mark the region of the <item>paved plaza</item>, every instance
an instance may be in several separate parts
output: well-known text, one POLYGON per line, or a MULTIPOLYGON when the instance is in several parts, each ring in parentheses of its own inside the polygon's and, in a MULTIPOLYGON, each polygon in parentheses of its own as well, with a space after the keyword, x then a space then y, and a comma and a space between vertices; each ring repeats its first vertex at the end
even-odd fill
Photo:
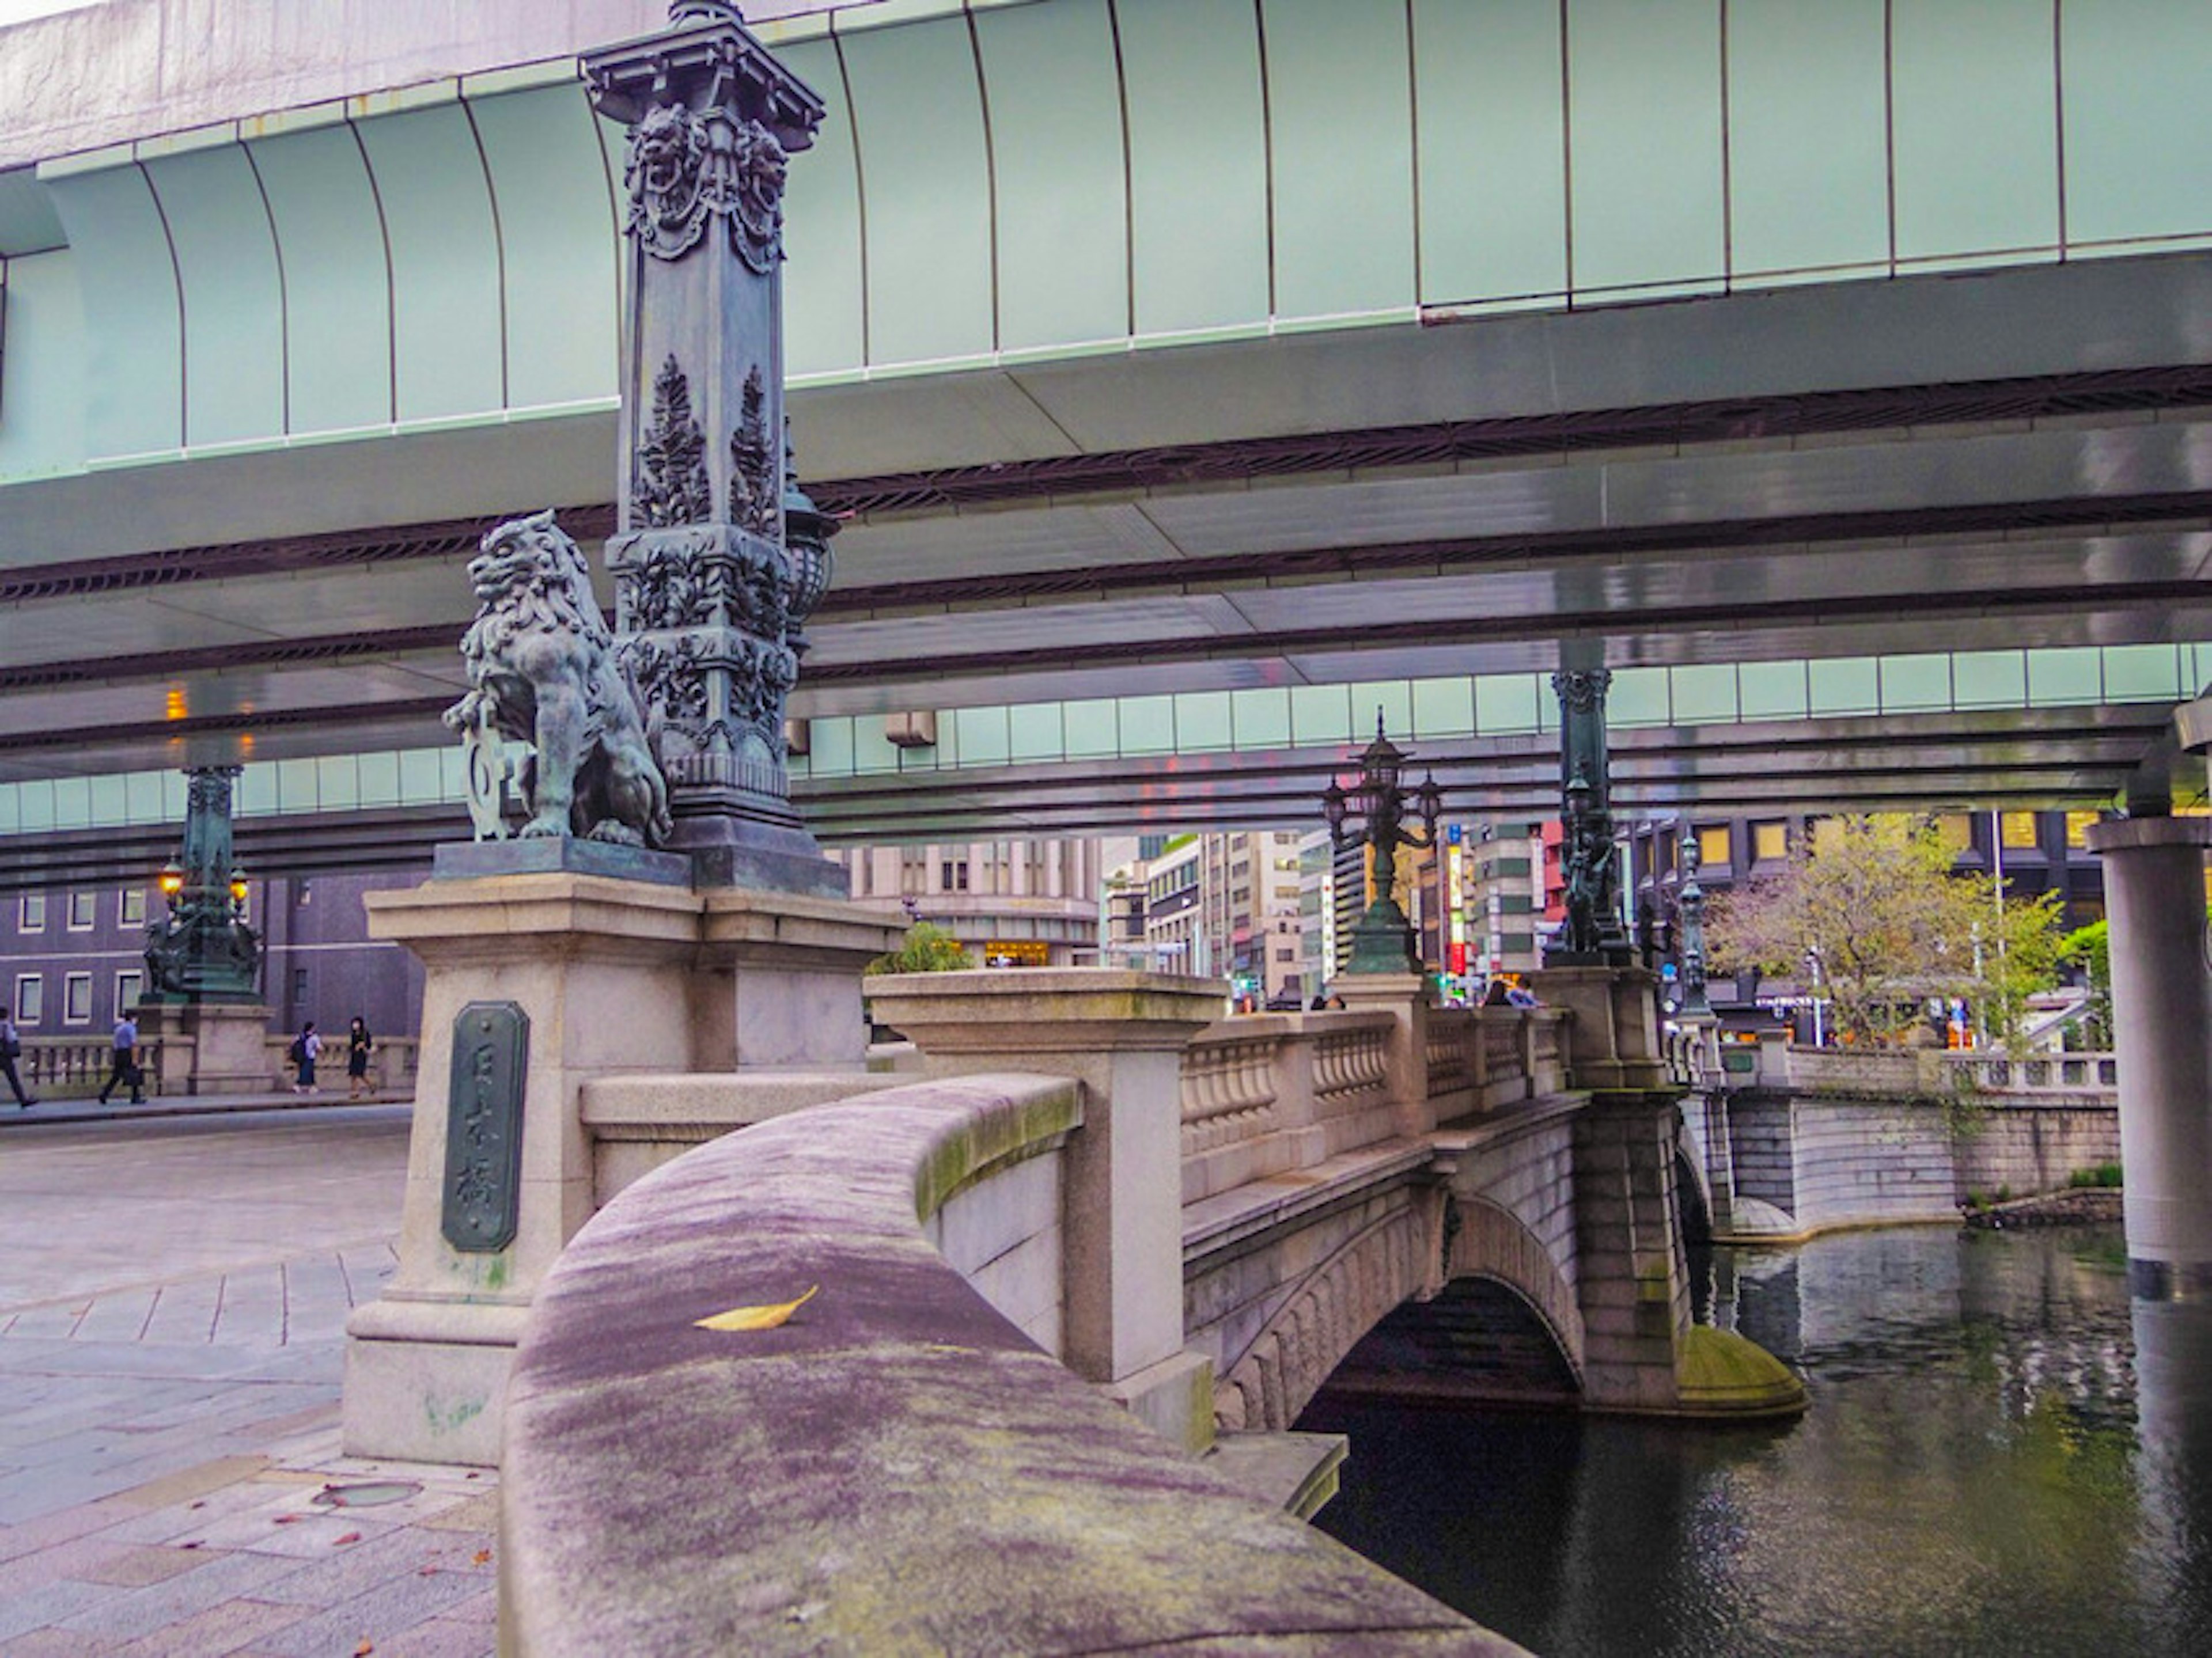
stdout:
POLYGON ((71 1109, 70 1122, 10 1113, 0 1133, 0 1652, 27 1655, 415 1655, 418 1658, 477 1658, 495 1647, 495 1475, 343 1459, 338 1432, 343 1320, 392 1271, 407 1144, 407 1108, 328 1106, 307 1110, 207 1109, 174 1116, 71 1109))

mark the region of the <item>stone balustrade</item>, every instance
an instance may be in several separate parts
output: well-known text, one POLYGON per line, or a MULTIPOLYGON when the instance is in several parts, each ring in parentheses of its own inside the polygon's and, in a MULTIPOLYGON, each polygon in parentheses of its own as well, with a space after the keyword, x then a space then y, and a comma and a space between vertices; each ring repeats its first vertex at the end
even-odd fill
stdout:
POLYGON ((2016 1059, 1999 1052, 1969 1051, 1942 1053, 1939 1060, 1952 1089, 1973 1094, 2030 1097, 2050 1095, 2117 1095, 2118 1060, 2113 1053, 2089 1051, 2026 1055, 2016 1059))
MULTIPOLYGON (((1385 1141, 1399 1132, 1401 1110, 1389 1067, 1395 1015, 1372 1009, 1242 1017, 1219 1022, 1194 1036, 1182 1057, 1183 1200, 1193 1203, 1255 1181, 1313 1167, 1323 1160, 1385 1141)), ((1447 1123, 1568 1089, 1560 1032, 1568 1014, 1553 1008, 1428 1009, 1424 1042, 1428 1120, 1447 1123)))
MULTIPOLYGON (((108 1033, 88 1034, 79 1036, 24 1036, 17 1070, 28 1092, 52 1098, 81 1097, 96 1094, 111 1073, 112 1042, 108 1033)), ((178 1055, 159 1041, 140 1042, 138 1053, 146 1073, 144 1090, 149 1096, 161 1093, 164 1075, 176 1075, 178 1055)))
MULTIPOLYGON (((1087 1294, 1072 1259, 1022 1218, 1039 1213, 1029 1171, 1065 1161, 1088 1093, 1066 1078, 1006 1073, 912 1084, 770 1121, 692 1151, 629 1187, 581 1230, 543 1282, 519 1351, 505 1411, 501 1647, 518 1655, 939 1650, 1049 1653, 1268 1648, 1504 1655, 1517 1651, 1190 1458, 1066 1368, 1002 1310, 1008 1299, 1036 1300, 1036 1276, 1064 1271, 1066 1296, 1087 1294), (706 1331, 696 1321, 736 1305, 786 1301, 811 1288, 815 1295, 781 1328, 750 1332, 706 1331), (1015 1260, 1030 1266, 987 1296, 979 1285, 982 1263, 1015 1260)), ((1251 1055, 1223 1054, 1212 1098, 1236 1100, 1251 1055)))
MULTIPOLYGON (((376 1036, 367 1076, 373 1090, 412 1092, 416 1081, 419 1041, 412 1036, 391 1038, 376 1036)), ((325 1033, 318 1066, 319 1086, 329 1087, 334 1080, 342 1084, 346 1078, 346 1033, 343 1028, 325 1033)), ((290 1087, 295 1068, 289 1057, 289 1049, 296 1032, 272 1032, 264 1040, 269 1074, 275 1086, 290 1087)))

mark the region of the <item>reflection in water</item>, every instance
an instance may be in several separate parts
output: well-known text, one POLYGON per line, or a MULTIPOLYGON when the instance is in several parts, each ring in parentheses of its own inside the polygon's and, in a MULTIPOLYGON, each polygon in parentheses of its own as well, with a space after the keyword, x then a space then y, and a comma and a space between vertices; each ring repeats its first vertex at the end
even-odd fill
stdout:
POLYGON ((1822 1238, 1792 1252, 1717 1251, 1711 1266, 1714 1315, 1802 1369, 1814 1388, 1813 1411, 1795 1425, 1733 1430, 1491 1412, 1442 1413, 1322 1400, 1300 1425, 1352 1434, 1343 1491, 1318 1521, 1322 1528, 1547 1658, 1606 1655, 1989 1655, 2009 1657, 2212 1655, 2212 1306, 2130 1306, 2117 1228, 1999 1234, 1913 1229, 1822 1238))

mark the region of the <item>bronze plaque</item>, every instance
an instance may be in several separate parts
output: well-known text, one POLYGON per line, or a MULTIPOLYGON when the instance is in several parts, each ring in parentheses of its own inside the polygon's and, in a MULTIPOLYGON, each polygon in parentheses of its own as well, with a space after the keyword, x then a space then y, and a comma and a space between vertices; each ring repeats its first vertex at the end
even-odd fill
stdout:
POLYGON ((468 1004, 455 1019, 450 1079, 442 1218, 442 1235, 456 1250, 469 1253, 498 1252, 512 1242, 518 1229, 525 1085, 528 1042, 528 1017, 517 1004, 485 1002, 468 1004))

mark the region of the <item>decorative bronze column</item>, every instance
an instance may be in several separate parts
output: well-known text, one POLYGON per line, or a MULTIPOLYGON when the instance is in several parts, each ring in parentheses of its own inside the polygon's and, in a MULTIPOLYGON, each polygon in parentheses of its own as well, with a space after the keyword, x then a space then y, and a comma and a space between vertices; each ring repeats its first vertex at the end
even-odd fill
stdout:
POLYGON ((1352 930, 1352 950, 1340 972, 1349 975, 1419 975, 1423 969, 1410 922, 1394 896, 1398 849, 1402 846, 1427 850, 1436 845, 1436 824, 1441 811, 1441 791, 1431 774, 1418 789, 1406 788, 1401 780, 1409 756, 1388 740, 1378 708, 1376 737, 1358 757, 1359 776, 1349 791, 1333 779, 1323 794, 1323 808, 1334 845, 1340 847, 1349 837, 1347 818, 1364 819, 1374 898, 1352 930), (1405 823, 1409 808, 1420 817, 1425 829, 1418 834, 1405 823))
POLYGON ((1622 921, 1609 799, 1609 762, 1605 726, 1605 700, 1613 675, 1607 668, 1564 665, 1551 679, 1561 713, 1561 765, 1566 920, 1554 948, 1546 953, 1547 964, 1629 964, 1632 944, 1622 921))
POLYGON ((606 549, 617 592, 616 637, 653 735, 676 823, 671 847, 690 853, 697 883, 845 896, 845 874, 825 860, 790 804, 784 730, 785 700, 796 680, 803 623, 827 586, 827 558, 787 544, 781 270, 782 200, 788 156, 808 147, 824 112, 821 100, 767 52, 726 0, 674 0, 667 32, 588 55, 584 64, 595 107, 629 128, 625 161, 629 276, 623 349, 618 531, 606 549))
POLYGON ((241 916, 246 890, 244 874, 234 866, 232 786, 242 769, 235 765, 188 768, 188 802, 180 859, 169 865, 160 878, 167 914, 148 925, 145 953, 148 977, 143 1003, 155 1005, 214 1003, 258 1004, 259 938, 241 916))
POLYGON ((1706 899, 1698 878, 1703 853, 1693 826, 1684 824, 1681 833, 1682 879, 1675 899, 1680 920, 1679 957, 1680 968, 1680 1017, 1686 1020, 1708 1020, 1714 1017, 1709 999, 1706 956, 1703 923, 1706 899))

